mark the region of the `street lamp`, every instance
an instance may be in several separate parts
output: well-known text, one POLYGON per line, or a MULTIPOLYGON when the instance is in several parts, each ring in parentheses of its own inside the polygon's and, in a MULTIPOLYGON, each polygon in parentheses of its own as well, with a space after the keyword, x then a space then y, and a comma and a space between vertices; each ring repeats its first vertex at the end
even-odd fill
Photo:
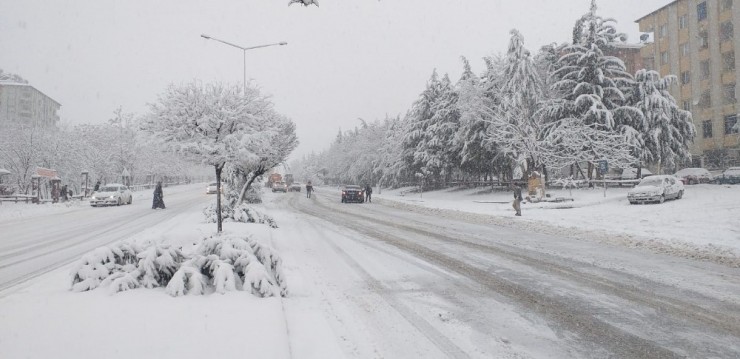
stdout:
POLYGON ((273 46, 278 46, 287 45, 287 42, 283 42, 267 44, 255 46, 247 47, 240 46, 229 42, 212 37, 205 34, 201 34, 201 38, 202 37, 208 40, 214 40, 230 46, 235 47, 243 51, 243 60, 244 72, 243 76, 244 86, 244 92, 246 95, 246 51, 248 50, 266 47, 273 46))
POLYGON ((82 198, 83 198, 87 197, 88 179, 88 171, 82 171, 81 173, 84 177, 85 178, 84 182, 84 186, 85 186, 82 198))

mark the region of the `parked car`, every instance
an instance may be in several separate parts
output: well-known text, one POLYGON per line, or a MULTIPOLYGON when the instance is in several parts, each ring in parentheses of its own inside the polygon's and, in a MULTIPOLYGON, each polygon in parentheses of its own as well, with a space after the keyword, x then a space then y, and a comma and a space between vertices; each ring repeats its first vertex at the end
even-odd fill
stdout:
POLYGON ((97 191, 93 192, 90 201, 92 207, 100 206, 111 205, 132 204, 132 193, 128 187, 122 184, 108 184, 100 187, 97 191))
POLYGON ((218 190, 217 184, 218 183, 214 182, 209 184, 208 185, 206 188, 206 194, 216 194, 218 190))
POLYGON ((356 185, 347 185, 342 188, 341 193, 341 203, 355 202, 364 203, 364 191, 360 186, 356 185))
POLYGON ((301 187, 302 187, 301 183, 295 182, 294 181, 288 189, 289 191, 294 192, 301 192, 301 187))
POLYGON ((702 168, 685 168, 676 172, 674 175, 681 180, 684 185, 692 185, 702 183, 711 183, 714 179, 713 175, 706 169, 702 168))
POLYGON ((718 183, 723 184, 735 184, 740 183, 740 167, 731 167, 726 170, 719 176, 717 178, 718 183))
POLYGON ((679 179, 672 175, 653 175, 643 179, 633 188, 629 190, 627 196, 630 204, 644 203, 651 202, 662 203, 667 199, 681 199, 684 193, 684 188, 683 184, 679 179))
POLYGON ((285 182, 279 181, 281 182, 274 182, 272 185, 272 192, 281 192, 286 193, 287 191, 287 186, 285 182))

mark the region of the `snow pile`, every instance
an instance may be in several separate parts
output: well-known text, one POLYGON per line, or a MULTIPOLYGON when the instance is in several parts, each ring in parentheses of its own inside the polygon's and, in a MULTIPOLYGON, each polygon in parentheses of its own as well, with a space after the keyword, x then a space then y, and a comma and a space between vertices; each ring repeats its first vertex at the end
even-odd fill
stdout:
POLYGON ((184 254, 182 249, 165 244, 150 243, 143 245, 122 242, 109 246, 99 248, 85 255, 76 263, 71 272, 72 291, 79 292, 105 287, 112 293, 138 288, 151 288, 164 287, 166 292, 172 296, 209 294, 214 292, 221 293, 238 290, 248 291, 258 297, 286 296, 288 292, 280 257, 272 248, 261 244, 250 236, 223 234, 207 238, 197 247, 192 255, 184 254))
MULTIPOLYGON (((278 228, 277 224, 273 218, 252 208, 245 203, 243 203, 233 208, 231 208, 222 204, 222 220, 226 222, 231 221, 246 223, 253 223, 266 224, 272 228, 278 228)), ((216 223, 217 219, 216 204, 215 202, 205 208, 203 212, 206 218, 206 223, 216 223)))

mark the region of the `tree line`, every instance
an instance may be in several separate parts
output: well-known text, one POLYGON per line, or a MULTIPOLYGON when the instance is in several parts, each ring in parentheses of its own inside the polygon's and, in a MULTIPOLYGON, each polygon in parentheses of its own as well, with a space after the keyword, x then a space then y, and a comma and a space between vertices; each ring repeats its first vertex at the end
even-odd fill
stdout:
POLYGON ((296 174, 308 180, 322 180, 328 183, 367 183, 396 186, 423 181, 430 187, 442 187, 454 181, 524 180, 534 171, 593 179, 596 163, 606 160, 611 168, 654 166, 660 171, 673 170, 690 160, 689 147, 696 134, 690 112, 680 109, 669 91, 676 83, 676 76, 661 76, 658 72, 642 69, 633 74, 627 72, 623 61, 610 55, 627 38, 616 30, 615 21, 598 16, 594 0, 590 10, 575 22, 571 42, 543 46, 534 55, 525 47, 523 36, 516 30, 511 30, 509 45, 505 54, 483 58, 487 67, 479 76, 473 71, 468 60, 462 56, 463 72, 454 83, 447 74, 440 76, 435 69, 418 98, 405 114, 369 123, 362 121, 361 126, 349 131, 340 131, 329 148, 321 152, 305 156, 291 166, 296 174))

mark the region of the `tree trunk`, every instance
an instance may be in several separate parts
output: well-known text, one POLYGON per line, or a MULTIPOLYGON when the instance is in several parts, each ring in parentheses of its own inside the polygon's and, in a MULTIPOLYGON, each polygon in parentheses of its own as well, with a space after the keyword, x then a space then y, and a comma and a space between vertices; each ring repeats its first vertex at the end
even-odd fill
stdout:
POLYGON ((220 164, 215 166, 217 189, 216 197, 217 201, 217 233, 222 233, 222 216, 221 207, 222 209, 221 202, 221 175, 224 164, 220 164))
POLYGON ((235 205, 237 205, 241 204, 248 189, 257 177, 258 177, 264 174, 268 170, 260 168, 262 169, 260 169, 255 171, 251 177, 247 181, 240 192, 240 194, 238 200, 235 205))

